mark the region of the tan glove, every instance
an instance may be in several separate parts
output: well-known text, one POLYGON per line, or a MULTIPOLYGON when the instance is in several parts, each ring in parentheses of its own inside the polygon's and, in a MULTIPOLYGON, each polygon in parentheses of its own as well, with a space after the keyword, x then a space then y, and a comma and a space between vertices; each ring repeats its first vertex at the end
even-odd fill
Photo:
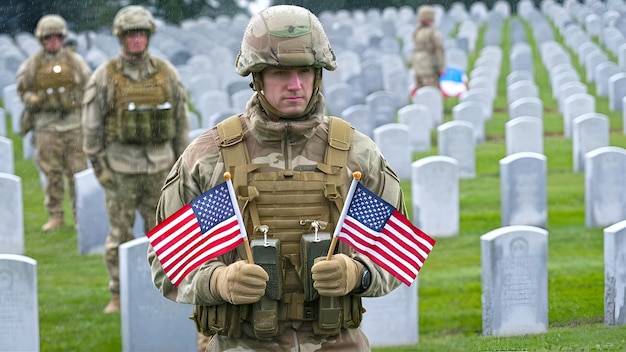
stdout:
POLYGON ((43 100, 38 94, 34 93, 28 93, 28 94, 25 100, 25 104, 27 108, 33 111, 40 109, 43 102, 43 100))
POLYGON ((91 157, 90 160, 92 165, 96 176, 100 184, 105 188, 113 188, 115 185, 115 178, 108 165, 106 158, 103 154, 99 154, 91 157))
POLYGON ((210 290, 212 295, 225 301, 235 305, 248 304, 256 302, 265 294, 266 284, 269 279, 269 276, 262 267, 254 264, 250 264, 245 261, 241 260, 226 266, 222 266, 215 269, 212 274, 210 281, 210 290))
POLYGON ((360 286, 360 281, 361 273, 364 269, 364 265, 344 254, 335 254, 329 261, 324 257, 316 258, 311 270, 314 287, 321 296, 336 297, 345 296, 356 288, 360 286))

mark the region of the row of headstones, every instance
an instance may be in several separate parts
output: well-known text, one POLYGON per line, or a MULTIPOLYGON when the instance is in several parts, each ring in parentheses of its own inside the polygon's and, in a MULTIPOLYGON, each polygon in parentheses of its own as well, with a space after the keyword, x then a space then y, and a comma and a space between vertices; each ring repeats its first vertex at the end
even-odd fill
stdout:
MULTIPOLYGON (((543 333, 548 330, 548 232, 540 227, 521 225, 500 227, 481 236, 482 298, 482 331, 484 336, 514 336, 543 333)), ((192 314, 192 306, 176 303, 162 297, 154 287, 145 255, 149 243, 145 236, 120 245, 121 317, 122 351, 150 350, 154 351, 197 350, 195 327, 188 317, 192 314)), ((3 350, 40 351, 39 308, 37 281, 37 261, 26 256, 11 254, 0 254, 0 298, 4 304, 0 308, 0 338, 3 350)), ((418 280, 411 286, 402 286, 385 296, 377 298, 364 298, 364 305, 367 309, 361 326, 373 347, 411 345, 419 343, 418 280)), ((626 325, 626 301, 621 293, 626 289, 626 266, 624 262, 626 255, 626 220, 604 228, 604 323, 609 326, 626 325)))
MULTIPOLYGON (((459 232, 459 178, 471 177, 473 154, 472 129, 467 122, 451 121, 439 127, 441 144, 449 144, 448 148, 440 146, 440 155, 425 157, 410 164, 412 217, 415 224, 426 232, 435 236, 457 236, 459 232)), ((623 148, 608 145, 607 140, 606 119, 590 118, 578 120, 582 130, 588 130, 580 133, 583 147, 575 148, 579 153, 575 158, 576 167, 581 169, 585 178, 585 224, 589 227, 605 226, 626 219, 626 187, 620 180, 626 168, 626 156, 623 148), (592 145, 587 152, 583 154, 587 145, 592 145), (598 147, 594 144, 605 144, 598 147), (595 135, 602 134, 601 138, 595 135)), ((546 196, 547 172, 545 155, 538 152, 526 151, 516 151, 500 160, 500 180, 501 188, 500 197, 502 226, 515 225, 547 226, 547 200, 546 196)), ((534 123, 535 130, 540 130, 539 120, 530 120, 525 123, 534 123)), ((517 135, 521 139, 528 136, 527 129, 517 135)), ((388 151, 383 144, 381 150, 388 151)), ((532 138, 538 139, 536 132, 532 138)), ((396 147, 393 152, 400 153, 396 147)), ((524 123, 522 119, 517 123, 524 123)), ((537 149, 536 145, 531 147, 537 149)))
MULTIPOLYGON (((585 69, 586 82, 591 83, 596 83, 596 96, 609 97, 609 107, 610 111, 622 110, 622 99, 626 94, 626 43, 626 39, 622 33, 612 25, 615 19, 612 14, 615 10, 605 11, 607 16, 603 19, 601 32, 596 35, 597 31, 588 27, 595 27, 584 20, 590 16, 597 21, 597 14, 588 14, 589 8, 579 7, 570 2, 561 6, 552 2, 547 2, 543 9, 549 16, 563 36, 567 46, 578 55, 579 62, 585 69), (592 40, 598 36, 605 48, 618 58, 618 63, 611 62, 602 48, 592 40), (582 20, 585 25, 579 24, 582 20)), ((621 10, 626 11, 622 3, 621 10)))

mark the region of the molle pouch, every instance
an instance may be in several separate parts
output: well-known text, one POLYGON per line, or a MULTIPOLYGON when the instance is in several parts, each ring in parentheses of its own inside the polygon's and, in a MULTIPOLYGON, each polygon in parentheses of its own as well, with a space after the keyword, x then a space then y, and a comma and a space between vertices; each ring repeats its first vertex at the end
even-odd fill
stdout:
POLYGON ((282 263, 280 259, 280 241, 277 239, 258 239, 252 240, 250 244, 255 264, 259 265, 268 273, 269 277, 266 288, 265 296, 276 301, 280 300, 282 296, 282 263))
POLYGON ((57 111, 61 109, 61 103, 58 94, 54 88, 47 88, 45 91, 45 97, 44 101, 42 105, 42 110, 47 111, 57 111))
POLYGON ((151 127, 152 125, 152 137, 155 142, 164 142, 173 138, 174 138, 176 130, 175 129, 174 114, 172 105, 168 102, 161 104, 157 105, 153 115, 152 116, 151 127))
POLYGON ((61 107, 65 111, 71 111, 76 108, 79 107, 80 103, 77 98, 73 91, 69 91, 64 87, 59 87, 57 90, 61 107))
POLYGON ((131 107, 129 103, 129 109, 123 111, 120 121, 120 139, 122 142, 138 144, 144 144, 151 141, 150 119, 153 112, 152 108, 148 106, 141 106, 137 108, 131 107))
POLYGON ((263 296, 259 301, 253 304, 252 309, 252 319, 255 336, 260 339, 268 339, 277 336, 279 330, 278 317, 278 301, 272 299, 267 296, 263 296))
POLYGON ((256 338, 263 339, 272 338, 278 334, 278 302, 282 295, 282 270, 280 258, 280 241, 277 239, 269 239, 265 236, 263 240, 260 239, 252 240, 250 244, 255 264, 260 266, 269 274, 269 280, 267 283, 265 295, 257 302, 253 304, 252 311, 252 321, 256 338))
POLYGON ((318 320, 313 325, 314 333, 324 335, 336 335, 340 332, 342 324, 342 305, 343 297, 332 297, 320 296, 318 305, 319 309, 318 314, 318 320))
POLYGON ((302 278, 305 300, 303 301, 308 302, 315 300, 318 296, 318 292, 314 289, 313 284, 311 269, 316 258, 321 257, 327 257, 331 241, 331 233, 319 232, 318 233, 306 234, 301 237, 300 243, 303 268, 305 268, 305 272, 302 278))

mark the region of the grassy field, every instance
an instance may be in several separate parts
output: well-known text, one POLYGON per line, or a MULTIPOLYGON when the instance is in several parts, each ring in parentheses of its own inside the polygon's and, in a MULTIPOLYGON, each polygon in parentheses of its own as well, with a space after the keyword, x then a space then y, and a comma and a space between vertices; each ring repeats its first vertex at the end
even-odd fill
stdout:
MULTIPOLYGON (((508 38, 503 34, 504 55, 498 97, 495 102, 495 114, 486 126, 488 141, 476 148, 476 177, 460 182, 460 234, 455 238, 440 238, 419 276, 419 343, 415 346, 392 348, 379 348, 375 351, 480 351, 559 350, 563 351, 622 350, 626 349, 626 326, 608 327, 603 324, 604 269, 602 228, 586 228, 584 224, 584 174, 572 172, 571 140, 562 138, 562 117, 557 112, 556 103, 551 97, 548 76, 535 50, 535 81, 539 85, 544 105, 545 154, 548 161, 548 229, 549 328, 546 334, 502 338, 482 336, 480 236, 500 226, 499 160, 505 157, 504 126, 507 120, 504 80, 508 71, 508 38)), ((15 153, 15 172, 22 180, 25 220, 26 255, 37 260, 41 351, 121 351, 120 315, 103 315, 102 310, 109 298, 105 266, 101 255, 79 255, 69 207, 66 202, 66 226, 52 234, 39 231, 47 216, 43 207, 43 194, 32 160, 22 160, 21 138, 11 134, 15 153)), ((611 134, 610 145, 626 148, 626 137, 622 132, 622 112, 609 112, 607 99, 597 98, 597 110, 610 118, 611 134)), ((450 109, 457 101, 451 99, 446 102, 446 118, 450 120, 450 109)), ((414 159, 437 154, 435 149, 416 154, 414 159)), ((406 199, 411 199, 409 183, 405 182, 406 199)), ((589 85, 589 92, 594 94, 594 87, 589 85)), ((529 43, 533 42, 529 30, 529 43)))

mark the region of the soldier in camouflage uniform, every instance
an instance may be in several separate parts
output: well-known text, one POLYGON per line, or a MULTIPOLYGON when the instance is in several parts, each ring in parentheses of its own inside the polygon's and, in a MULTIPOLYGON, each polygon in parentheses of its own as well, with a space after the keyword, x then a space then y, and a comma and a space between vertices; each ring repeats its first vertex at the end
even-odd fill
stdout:
POLYGON ((126 6, 116 14, 113 24, 113 34, 119 38, 122 50, 118 56, 97 68, 87 84, 83 105, 84 150, 93 165, 96 176, 105 190, 105 197, 110 229, 105 244, 105 261, 110 278, 109 285, 112 297, 105 309, 106 314, 119 311, 119 276, 118 253, 119 245, 134 238, 133 231, 136 209, 143 218, 146 232, 156 225, 155 212, 161 188, 168 172, 188 143, 187 105, 186 92, 174 67, 168 62, 151 56, 148 51, 149 38, 155 31, 155 23, 150 12, 141 6, 126 6))
POLYGON ((40 228, 44 231, 56 230, 64 224, 63 200, 65 189, 65 178, 68 183, 70 199, 75 219, 75 193, 73 175, 78 172, 87 168, 87 160, 82 150, 81 105, 84 87, 91 74, 91 70, 82 57, 72 51, 62 48, 63 41, 68 32, 66 21, 58 15, 45 15, 39 21, 35 30, 35 35, 42 44, 43 49, 23 63, 17 74, 17 90, 25 106, 21 121, 20 131, 23 136, 32 129, 36 152, 34 160, 46 177, 45 197, 44 204, 49 214, 49 220, 40 228))
POLYGON ((411 61, 411 66, 415 75, 415 90, 427 86, 431 86, 439 88, 439 78, 445 71, 445 59, 443 42, 443 38, 441 34, 433 24, 435 12, 433 6, 427 5, 421 5, 418 10, 418 24, 413 35, 414 49, 411 61))
POLYGON ((192 272, 176 288, 167 277, 152 247, 147 251, 154 284, 164 296, 177 302, 194 305, 194 319, 198 330, 211 338, 206 351, 305 351, 369 351, 369 343, 359 326, 364 311, 360 298, 383 296, 398 287, 400 282, 365 256, 341 242, 327 261, 329 237, 333 232, 355 171, 361 171, 364 185, 406 214, 403 195, 398 178, 371 139, 338 118, 326 116, 324 98, 320 91, 323 68, 333 71, 336 67, 335 56, 318 18, 305 8, 284 5, 269 7, 253 17, 247 26, 236 62, 236 71, 242 76, 252 75, 254 94, 242 114, 230 117, 194 140, 172 169, 164 186, 157 211, 157 220, 162 221, 199 195, 221 182, 225 171, 230 173, 251 245, 255 264, 249 262, 243 245, 230 252, 208 261, 192 272))

